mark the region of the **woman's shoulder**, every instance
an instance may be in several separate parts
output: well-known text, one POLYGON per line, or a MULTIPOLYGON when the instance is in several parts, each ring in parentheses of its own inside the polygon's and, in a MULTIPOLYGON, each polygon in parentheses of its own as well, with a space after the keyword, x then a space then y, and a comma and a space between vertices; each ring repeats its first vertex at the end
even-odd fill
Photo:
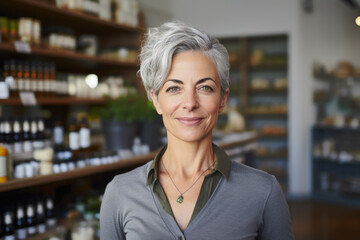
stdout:
POLYGON ((262 170, 254 168, 245 164, 234 161, 232 161, 231 164, 230 173, 230 177, 231 177, 236 181, 241 181, 246 180, 246 182, 252 182, 262 184, 273 184, 274 178, 274 176, 262 170))
POLYGON ((145 184, 146 180, 147 172, 150 166, 152 161, 149 162, 130 171, 116 175, 111 181, 108 185, 113 187, 120 188, 124 188, 128 189, 130 187, 128 186, 133 186, 137 184, 145 184))

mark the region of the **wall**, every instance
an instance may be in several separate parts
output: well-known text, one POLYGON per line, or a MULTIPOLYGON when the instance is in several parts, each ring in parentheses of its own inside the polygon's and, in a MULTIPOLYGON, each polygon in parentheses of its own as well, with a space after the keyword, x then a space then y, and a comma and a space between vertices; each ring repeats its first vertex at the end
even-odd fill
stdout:
POLYGON ((148 26, 157 26, 164 20, 178 19, 195 26, 214 36, 220 37, 231 36, 249 36, 268 35, 284 33, 289 37, 289 123, 290 130, 289 135, 289 191, 291 195, 299 196, 311 194, 311 184, 310 129, 314 122, 314 116, 312 104, 312 63, 316 60, 332 66, 342 59, 360 63, 360 55, 358 46, 360 34, 360 28, 355 27, 353 21, 356 11, 347 6, 339 0, 313 0, 313 13, 304 13, 302 6, 303 1, 275 0, 184 0, 180 1, 174 0, 169 1, 161 0, 142 0, 154 18, 149 18, 148 26), (159 9, 160 17, 156 14, 159 9))

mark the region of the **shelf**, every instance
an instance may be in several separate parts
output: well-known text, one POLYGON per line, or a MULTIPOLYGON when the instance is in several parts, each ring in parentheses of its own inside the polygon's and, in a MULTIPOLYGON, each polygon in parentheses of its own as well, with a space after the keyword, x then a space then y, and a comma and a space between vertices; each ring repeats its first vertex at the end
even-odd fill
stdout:
MULTIPOLYGON (((71 69, 74 69, 76 63, 76 67, 86 68, 91 67, 95 67, 99 68, 108 67, 115 68, 113 67, 124 68, 137 68, 137 62, 132 62, 120 61, 115 59, 111 59, 97 56, 91 56, 67 50, 46 48, 31 46, 31 55, 42 57, 54 61, 59 65, 67 66, 71 69)), ((0 43, 0 53, 6 53, 14 55, 22 54, 23 55, 28 55, 30 54, 18 53, 16 50, 14 44, 8 43, 0 43)))
POLYGON ((287 70, 288 65, 286 64, 288 63, 270 63, 272 64, 262 63, 264 64, 254 65, 249 64, 249 69, 252 70, 287 70))
POLYGON ((124 33, 140 33, 144 30, 139 27, 135 27, 124 24, 119 24, 113 21, 104 20, 86 13, 59 8, 52 4, 45 2, 47 1, 25 0, 13 0, 9 1, 0 1, 0 13, 3 14, 12 12, 13 17, 20 16, 26 16, 41 20, 42 22, 47 23, 55 24, 71 28, 83 33, 104 34, 109 34, 110 32, 117 33, 123 32, 124 33))
POLYGON ((325 125, 315 125, 317 126, 313 126, 313 130, 317 130, 330 131, 360 131, 360 128, 344 127, 329 126, 325 125))
MULTIPOLYGON (((101 104, 105 103, 106 100, 103 98, 86 98, 66 97, 55 97, 41 98, 41 97, 36 99, 38 105, 57 105, 78 104, 101 104)), ((2 99, 0 100, 0 104, 9 105, 23 105, 20 99, 18 98, 13 98, 9 99, 2 99)))
POLYGON ((272 154, 261 155, 255 154, 255 158, 268 159, 286 159, 288 158, 288 154, 286 153, 274 153, 276 154, 270 153, 272 154))
POLYGON ((53 174, 34 177, 33 178, 17 179, 11 180, 5 183, 0 183, 0 192, 4 192, 14 190, 16 190, 28 187, 32 187, 40 185, 72 179, 111 171, 118 170, 128 167, 133 167, 144 164, 150 160, 155 156, 155 152, 150 154, 141 156, 125 160, 121 160, 118 162, 110 164, 98 166, 91 166, 80 169, 75 169, 75 170, 64 173, 53 174))
POLYGON ((261 132, 258 136, 259 141, 260 140, 267 139, 280 139, 287 140, 288 136, 285 132, 285 134, 261 134, 261 132))
POLYGON ((331 74, 314 74, 314 78, 318 79, 316 80, 327 81, 336 81, 334 80, 341 81, 345 81, 349 79, 351 79, 355 81, 360 81, 360 76, 338 76, 331 74))
POLYGON ((275 112, 276 113, 271 112, 263 113, 258 113, 248 112, 246 113, 247 117, 256 118, 256 117, 273 118, 285 118, 287 117, 287 113, 275 112))
MULTIPOLYGON (((147 162, 153 159, 157 152, 153 152, 147 155, 137 156, 132 158, 121 160, 118 162, 110 164, 97 166, 91 166, 80 169, 76 169, 68 172, 48 175, 38 176, 32 178, 18 179, 11 180, 5 183, 0 183, 0 193, 3 192, 17 190, 29 187, 32 187, 46 184, 51 183, 74 179, 112 171, 120 170, 125 168, 134 167, 145 164, 147 162)), ((240 140, 221 144, 218 145, 222 148, 226 149, 245 144, 255 141, 256 138, 251 137, 240 140)))
POLYGON ((287 94, 287 88, 275 89, 277 88, 260 89, 248 88, 247 90, 248 94, 287 94))
POLYGON ((315 163, 331 165, 340 166, 356 167, 360 167, 360 161, 359 161, 341 162, 327 158, 321 157, 315 157, 313 158, 315 163))

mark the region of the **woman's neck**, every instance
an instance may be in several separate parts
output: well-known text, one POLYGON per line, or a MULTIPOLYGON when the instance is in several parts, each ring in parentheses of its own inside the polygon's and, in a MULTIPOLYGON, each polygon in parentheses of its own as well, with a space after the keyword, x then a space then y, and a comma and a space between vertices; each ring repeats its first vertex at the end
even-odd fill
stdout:
POLYGON ((182 178, 190 178, 194 176, 208 168, 214 161, 215 157, 210 136, 198 142, 185 142, 180 140, 176 138, 168 138, 168 145, 166 150, 162 158, 163 163, 171 175, 176 175, 182 178))

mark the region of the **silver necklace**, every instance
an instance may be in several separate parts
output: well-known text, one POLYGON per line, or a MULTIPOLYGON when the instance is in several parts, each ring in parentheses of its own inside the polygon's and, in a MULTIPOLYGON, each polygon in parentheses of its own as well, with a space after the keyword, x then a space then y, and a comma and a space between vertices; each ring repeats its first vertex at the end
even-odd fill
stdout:
POLYGON ((162 160, 161 162, 165 170, 171 181, 177 190, 180 194, 177 199, 177 203, 181 204, 184 200, 184 199, 183 195, 192 188, 195 184, 201 177, 204 173, 210 169, 215 164, 216 160, 214 160, 214 162, 204 171, 200 174, 200 175, 195 181, 186 191, 182 192, 180 191, 171 177, 164 164, 162 160))

